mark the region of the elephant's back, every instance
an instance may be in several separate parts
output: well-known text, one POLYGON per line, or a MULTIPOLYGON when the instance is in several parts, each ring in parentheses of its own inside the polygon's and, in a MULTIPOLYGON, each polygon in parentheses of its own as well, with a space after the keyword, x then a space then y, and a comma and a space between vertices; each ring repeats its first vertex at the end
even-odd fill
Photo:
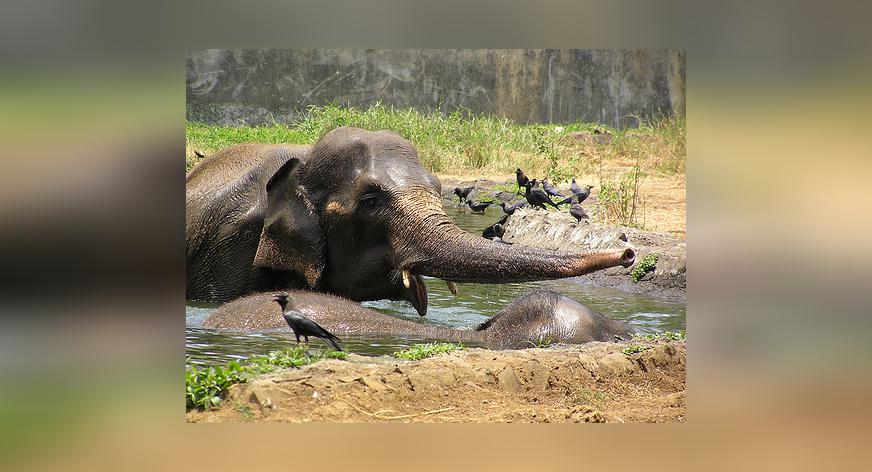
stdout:
POLYGON ((243 297, 230 302, 224 305, 204 320, 202 327, 212 329, 251 330, 261 330, 288 327, 282 316, 280 306, 272 300, 274 292, 267 292, 243 297))
POLYGON ((186 192, 208 193, 217 191, 230 186, 241 179, 255 177, 264 187, 269 178, 283 164, 293 157, 303 159, 310 147, 302 145, 271 145, 249 143, 235 145, 218 151, 199 162, 186 176, 186 192))

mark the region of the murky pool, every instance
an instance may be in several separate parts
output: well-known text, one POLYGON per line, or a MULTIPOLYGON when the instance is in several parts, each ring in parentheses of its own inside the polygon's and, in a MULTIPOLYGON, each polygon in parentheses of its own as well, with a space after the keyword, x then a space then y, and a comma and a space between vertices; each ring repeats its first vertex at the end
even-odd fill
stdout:
MULTIPOLYGON (((427 321, 453 327, 473 328, 498 312, 515 298, 535 288, 548 288, 559 292, 609 316, 626 321, 642 333, 654 333, 673 330, 683 330, 686 326, 686 304, 630 294, 617 290, 580 284, 570 279, 511 284, 458 284, 459 292, 457 296, 452 295, 442 280, 425 277, 429 294, 427 321)), ((222 364, 232 360, 243 360, 249 356, 262 354, 296 343, 292 333, 232 333, 202 329, 202 321, 220 305, 188 302, 186 309, 186 355, 190 364, 222 364)), ((351 352, 366 355, 388 354, 426 340, 417 338, 370 338, 342 336, 343 346, 351 352)), ((488 209, 484 215, 474 214, 465 208, 456 208, 449 205, 445 210, 461 228, 480 235, 481 230, 497 221, 503 215, 499 207, 488 209)), ((395 316, 421 321, 414 309, 406 302, 380 300, 362 303, 367 307, 395 316)), ((311 347, 321 347, 321 341, 312 339, 311 347)))

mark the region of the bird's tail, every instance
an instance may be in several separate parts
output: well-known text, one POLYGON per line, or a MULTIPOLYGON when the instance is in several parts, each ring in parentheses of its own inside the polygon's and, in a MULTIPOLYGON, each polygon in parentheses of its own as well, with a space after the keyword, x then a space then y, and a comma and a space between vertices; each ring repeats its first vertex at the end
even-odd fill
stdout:
POLYGON ((338 344, 339 338, 334 335, 330 335, 327 339, 329 343, 333 345, 338 351, 343 351, 342 347, 338 344))
POLYGON ((570 196, 561 201, 557 203, 557 205, 561 205, 565 204, 570 203, 573 196, 570 196))

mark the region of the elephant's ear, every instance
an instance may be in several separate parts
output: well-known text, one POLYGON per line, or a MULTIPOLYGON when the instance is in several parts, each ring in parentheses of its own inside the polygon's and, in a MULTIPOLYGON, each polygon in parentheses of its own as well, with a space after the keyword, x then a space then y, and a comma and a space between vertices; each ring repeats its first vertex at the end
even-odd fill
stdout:
POLYGON ((304 277, 310 287, 315 287, 321 276, 324 266, 324 239, 317 214, 311 210, 308 202, 298 186, 300 160, 296 158, 292 158, 282 165, 270 179, 266 187, 267 203, 263 227, 253 265, 259 267, 266 267, 278 270, 287 270, 296 271, 304 277))

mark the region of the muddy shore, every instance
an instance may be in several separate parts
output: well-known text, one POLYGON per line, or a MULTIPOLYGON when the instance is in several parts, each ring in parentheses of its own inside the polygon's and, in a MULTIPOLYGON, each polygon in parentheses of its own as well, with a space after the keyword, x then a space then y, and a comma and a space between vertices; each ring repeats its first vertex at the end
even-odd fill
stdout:
MULTIPOLYGON (((599 286, 616 288, 627 292, 643 294, 678 301, 686 301, 686 241, 669 234, 622 226, 600 224, 596 220, 597 199, 595 193, 581 204, 592 216, 590 221, 577 222, 568 212, 568 207, 561 207, 561 211, 551 211, 535 210, 527 206, 516 211, 506 222, 504 240, 508 242, 561 251, 573 251, 624 247, 628 244, 637 250, 636 265, 628 268, 616 267, 575 278, 578 282, 599 286), (631 273, 648 254, 658 254, 658 259, 655 269, 642 277, 638 282, 633 280, 631 273)), ((476 202, 485 198, 500 202, 510 203, 522 200, 521 196, 495 188, 499 184, 503 185, 507 183, 485 180, 469 181, 445 180, 443 184, 442 195, 446 205, 457 205, 459 199, 452 193, 455 187, 475 187, 469 197, 476 202)), ((482 217, 482 228, 498 221, 492 217, 482 217)))
POLYGON ((685 341, 660 341, 651 342, 605 343, 505 351, 466 349, 418 361, 404 361, 384 356, 375 358, 352 355, 346 361, 326 360, 297 369, 284 369, 231 388, 228 397, 218 409, 210 411, 189 411, 186 417, 188 422, 508 422, 682 422, 686 419, 685 393, 686 363, 685 341), (632 354, 626 349, 631 346, 647 348, 632 354))

